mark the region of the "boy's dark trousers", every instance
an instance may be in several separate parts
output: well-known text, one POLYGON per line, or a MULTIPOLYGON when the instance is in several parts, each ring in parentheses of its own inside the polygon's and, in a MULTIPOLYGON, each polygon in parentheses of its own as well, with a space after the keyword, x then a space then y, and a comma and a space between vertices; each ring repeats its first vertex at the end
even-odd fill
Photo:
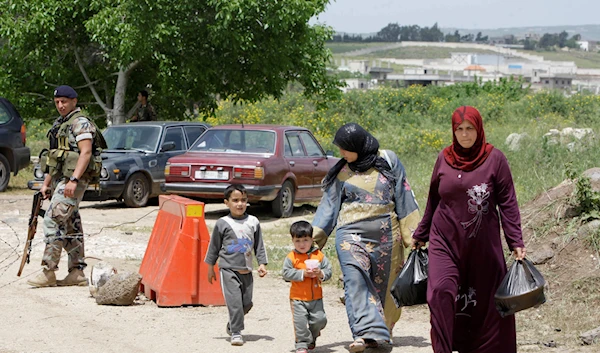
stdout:
POLYGON ((244 315, 249 312, 253 305, 252 301, 253 289, 253 276, 251 272, 247 274, 240 274, 239 272, 229 269, 220 269, 221 283, 222 289, 229 314, 229 322, 231 333, 240 333, 244 328, 244 315))

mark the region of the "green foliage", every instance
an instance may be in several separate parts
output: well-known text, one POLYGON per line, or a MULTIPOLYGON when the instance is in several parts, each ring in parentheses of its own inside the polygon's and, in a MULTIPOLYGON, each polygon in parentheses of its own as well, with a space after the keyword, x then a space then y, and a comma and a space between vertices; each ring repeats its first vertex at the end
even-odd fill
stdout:
POLYGON ((366 91, 349 91, 339 100, 328 102, 326 106, 319 108, 315 102, 296 92, 283 95, 279 100, 269 99, 256 103, 221 101, 213 116, 200 117, 213 125, 228 123, 265 123, 299 125, 311 129, 326 150, 338 151, 332 143, 333 135, 340 126, 348 122, 358 122, 380 140, 380 145, 397 153, 405 166, 420 204, 425 205, 430 175, 436 158, 441 149, 451 143, 450 118, 453 111, 461 105, 473 105, 481 111, 485 124, 487 140, 503 151, 508 159, 512 169, 519 202, 526 202, 545 190, 563 181, 563 174, 555 172, 562 170, 565 162, 576 163, 578 171, 597 166, 598 142, 594 143, 584 150, 574 153, 561 146, 549 146, 544 143, 543 135, 550 129, 582 126, 600 129, 600 97, 578 94, 568 97, 547 92, 532 93, 526 88, 520 88, 523 82, 507 79, 494 84, 483 84, 478 88, 472 83, 444 87, 430 86, 413 86, 401 89, 384 88, 366 91), (519 151, 511 151, 504 148, 504 142, 507 136, 514 132, 526 132, 529 136, 519 151))
POLYGON ((588 221, 594 219, 600 219, 600 193, 592 189, 590 178, 583 175, 578 175, 573 169, 571 165, 567 165, 566 170, 567 177, 575 182, 574 204, 576 205, 576 209, 582 221, 588 221))
POLYGON ((439 42, 443 41, 444 37, 436 22, 432 27, 421 27, 417 25, 411 25, 401 26, 396 23, 390 23, 381 29, 376 35, 363 37, 362 35, 335 34, 330 41, 335 42, 387 42, 410 41, 439 42))
MULTIPOLYGON (((507 80, 477 88, 472 83, 445 87, 427 86, 413 86, 401 89, 384 88, 366 91, 349 91, 338 100, 332 100, 323 105, 316 99, 307 98, 294 86, 278 99, 271 98, 256 102, 221 100, 213 114, 198 117, 213 125, 232 123, 255 123, 288 124, 310 128, 326 150, 338 151, 332 143, 334 133, 343 123, 358 122, 378 138, 382 147, 396 152, 406 168, 419 203, 424 206, 427 195, 432 168, 441 149, 451 143, 450 121, 452 112, 461 105, 473 105, 481 111, 484 121, 487 140, 505 153, 509 161, 519 202, 524 203, 564 180, 562 171, 566 162, 571 162, 578 172, 597 166, 597 159, 600 142, 594 140, 584 149, 572 152, 563 146, 546 144, 543 135, 551 129, 561 129, 565 127, 588 127, 597 132, 600 128, 600 96, 576 94, 569 97, 549 92, 532 93, 527 89, 521 89, 515 81, 507 80), (505 148, 504 142, 507 136, 515 132, 529 134, 519 151, 511 151, 505 148)), ((49 126, 40 120, 28 125, 28 145, 32 144, 34 139, 41 138, 49 126)))
POLYGON ((51 94, 55 85, 66 84, 79 88, 80 100, 94 116, 109 113, 121 116, 134 104, 138 90, 151 86, 152 100, 160 119, 179 119, 194 108, 207 111, 215 107, 217 97, 227 97, 235 101, 257 101, 269 96, 279 97, 290 81, 298 81, 303 87, 303 92, 323 100, 338 97, 338 81, 327 75, 326 68, 331 55, 324 42, 332 36, 332 29, 321 25, 309 25, 308 21, 324 10, 328 0, 295 1, 245 0, 174 1, 160 0, 150 1, 125 0, 116 2, 107 0, 84 0, 72 2, 53 0, 12 0, 0 11, 0 87, 4 95, 15 102, 27 120, 34 118, 41 119, 55 115, 51 103, 51 94))

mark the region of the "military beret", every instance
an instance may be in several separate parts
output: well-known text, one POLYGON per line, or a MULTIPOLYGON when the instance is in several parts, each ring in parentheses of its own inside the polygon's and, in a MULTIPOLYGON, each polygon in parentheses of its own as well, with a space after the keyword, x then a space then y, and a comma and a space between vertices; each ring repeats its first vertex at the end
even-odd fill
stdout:
POLYGON ((54 97, 56 97, 77 98, 78 96, 75 90, 71 87, 67 85, 61 85, 56 88, 54 92, 54 97))

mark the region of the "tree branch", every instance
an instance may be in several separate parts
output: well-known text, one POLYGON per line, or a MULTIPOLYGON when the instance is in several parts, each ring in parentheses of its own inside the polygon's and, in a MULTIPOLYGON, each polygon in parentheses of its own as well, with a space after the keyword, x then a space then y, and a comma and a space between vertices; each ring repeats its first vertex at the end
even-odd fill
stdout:
POLYGON ((108 114, 111 109, 108 108, 104 102, 100 97, 89 77, 83 65, 79 54, 77 48, 74 48, 74 52, 76 59, 77 64, 79 68, 91 91, 96 100, 102 109, 108 114))
POLYGON ((99 80, 93 81, 94 82, 89 82, 88 84, 75 87, 73 88, 78 89, 87 88, 92 86, 96 84, 97 83, 101 82, 100 78, 99 80))
POLYGON ((50 98, 45 95, 33 92, 26 92, 23 94, 28 95, 35 96, 39 98, 41 98, 45 100, 49 99, 50 98))
POLYGON ((125 72, 128 76, 132 70, 140 64, 140 62, 141 61, 137 60, 128 65, 125 69, 125 72))

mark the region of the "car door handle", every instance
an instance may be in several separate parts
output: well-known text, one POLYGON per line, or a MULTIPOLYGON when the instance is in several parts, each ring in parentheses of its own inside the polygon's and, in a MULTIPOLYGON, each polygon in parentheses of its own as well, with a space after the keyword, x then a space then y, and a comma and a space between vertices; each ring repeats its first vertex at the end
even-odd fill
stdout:
POLYGON ((312 162, 314 166, 317 166, 318 165, 318 161, 314 160, 312 161, 314 162, 312 162))
POLYGON ((289 161, 289 163, 291 166, 295 166, 295 162, 293 161, 289 161))

